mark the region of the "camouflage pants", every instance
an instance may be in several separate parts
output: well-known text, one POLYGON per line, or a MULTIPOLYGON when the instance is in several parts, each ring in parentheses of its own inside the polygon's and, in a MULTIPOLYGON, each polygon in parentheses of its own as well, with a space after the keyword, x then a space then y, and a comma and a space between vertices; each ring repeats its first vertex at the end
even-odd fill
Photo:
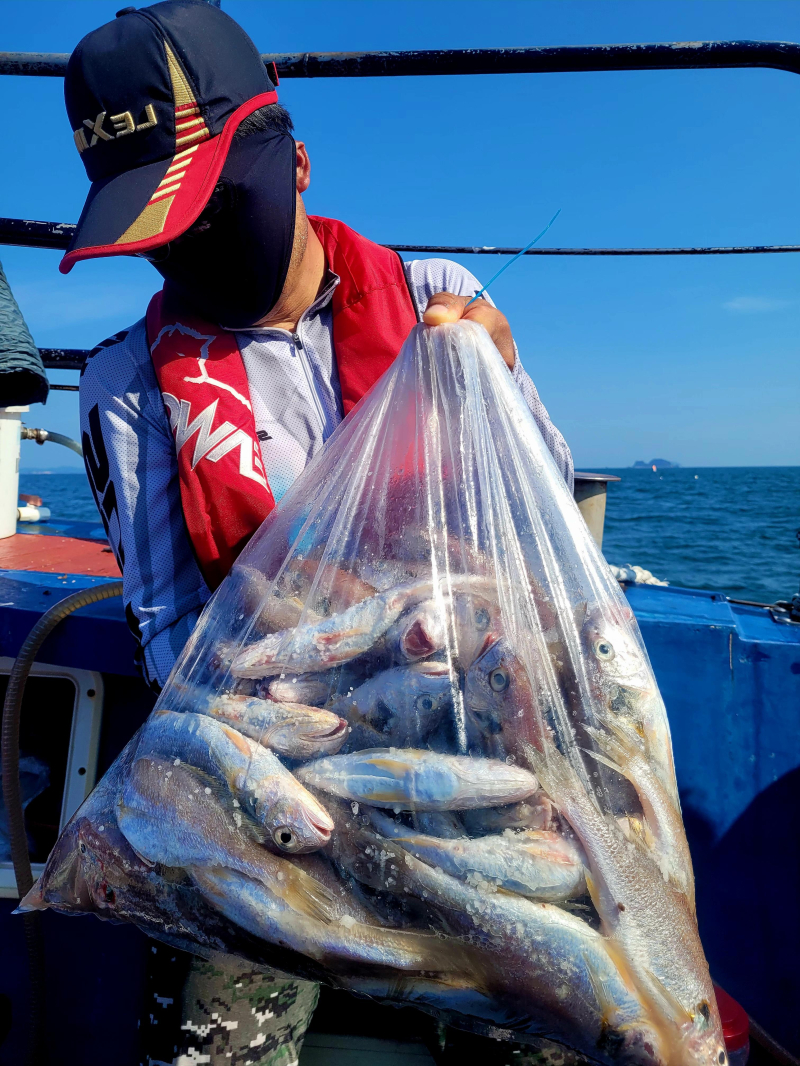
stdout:
POLYGON ((198 1063, 213 1066, 296 1066, 304 1037, 318 1000, 319 986, 311 982, 279 981, 233 957, 217 959, 212 964, 153 942, 148 978, 148 1001, 141 1027, 142 1066, 193 1066, 198 1063))

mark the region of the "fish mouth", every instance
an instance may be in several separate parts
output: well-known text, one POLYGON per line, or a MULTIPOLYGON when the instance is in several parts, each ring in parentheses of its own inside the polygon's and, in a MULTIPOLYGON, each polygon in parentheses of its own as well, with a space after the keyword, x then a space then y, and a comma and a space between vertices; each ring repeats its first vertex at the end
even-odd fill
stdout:
POLYGON ((337 739, 345 734, 349 727, 348 723, 345 719, 339 718, 337 724, 332 728, 310 734, 311 739, 320 741, 327 740, 333 740, 337 739))

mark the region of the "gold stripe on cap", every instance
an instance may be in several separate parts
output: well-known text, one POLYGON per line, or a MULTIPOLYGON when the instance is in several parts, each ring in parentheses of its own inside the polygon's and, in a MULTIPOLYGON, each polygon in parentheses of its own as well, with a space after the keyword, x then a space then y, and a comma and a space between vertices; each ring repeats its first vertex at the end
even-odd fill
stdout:
POLYGON ((176 147, 196 141, 204 140, 210 136, 208 129, 204 126, 202 129, 198 129, 186 135, 176 138, 176 147))
POLYGON ((176 122, 176 132, 181 132, 192 127, 200 125, 205 125, 203 118, 199 116, 182 121, 176 122))
POLYGON ((174 200, 174 194, 172 196, 149 203, 133 223, 114 243, 118 245, 128 244, 152 238, 163 232, 169 211, 174 200))
POLYGON ((178 182, 162 189, 157 189, 155 193, 151 197, 149 203, 152 203, 169 193, 177 192, 180 187, 180 182, 178 182))
POLYGON ((197 104, 194 95, 182 70, 169 46, 165 42, 165 48, 169 71, 171 79, 174 98, 176 107, 185 104, 197 104))

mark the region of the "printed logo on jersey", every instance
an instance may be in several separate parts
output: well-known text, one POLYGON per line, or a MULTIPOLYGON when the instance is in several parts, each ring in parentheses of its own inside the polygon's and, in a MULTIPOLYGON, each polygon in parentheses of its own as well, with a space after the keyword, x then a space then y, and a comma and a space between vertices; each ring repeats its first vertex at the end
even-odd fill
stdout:
POLYGON ((212 430, 219 400, 215 400, 191 420, 191 402, 184 399, 180 400, 168 393, 164 393, 163 398, 169 413, 170 425, 175 436, 177 454, 196 436, 191 462, 193 470, 202 458, 215 463, 234 450, 239 449, 239 474, 267 488, 262 462, 254 440, 243 430, 226 421, 212 430))
MULTIPOLYGON (((174 435, 178 455, 186 445, 192 447, 191 468, 195 469, 201 460, 216 463, 226 455, 239 449, 239 474, 268 489, 258 440, 226 419, 214 427, 219 400, 215 399, 201 408, 202 401, 192 401, 164 391, 163 398, 169 414, 170 425, 174 435)), ((163 337, 179 334, 186 349, 177 353, 180 358, 188 361, 187 371, 196 362, 197 374, 189 373, 181 379, 185 384, 202 386, 228 393, 251 413, 251 401, 229 383, 213 376, 208 367, 209 347, 216 338, 215 334, 207 335, 181 323, 173 323, 161 329, 151 347, 154 354, 163 337), (199 347, 191 342, 200 342, 199 347)))

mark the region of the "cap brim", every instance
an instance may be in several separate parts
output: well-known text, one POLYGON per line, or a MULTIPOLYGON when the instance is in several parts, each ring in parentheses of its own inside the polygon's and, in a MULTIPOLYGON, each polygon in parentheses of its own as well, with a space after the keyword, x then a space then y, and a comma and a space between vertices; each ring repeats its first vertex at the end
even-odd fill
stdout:
POLYGON ((210 198, 223 167, 235 132, 241 122, 259 108, 277 102, 277 92, 271 91, 252 98, 238 108, 228 119, 221 133, 184 146, 176 146, 175 154, 170 158, 125 172, 105 182, 93 184, 71 245, 58 266, 60 271, 66 275, 79 260, 99 257, 134 254, 156 248, 180 236, 197 218, 210 198))

